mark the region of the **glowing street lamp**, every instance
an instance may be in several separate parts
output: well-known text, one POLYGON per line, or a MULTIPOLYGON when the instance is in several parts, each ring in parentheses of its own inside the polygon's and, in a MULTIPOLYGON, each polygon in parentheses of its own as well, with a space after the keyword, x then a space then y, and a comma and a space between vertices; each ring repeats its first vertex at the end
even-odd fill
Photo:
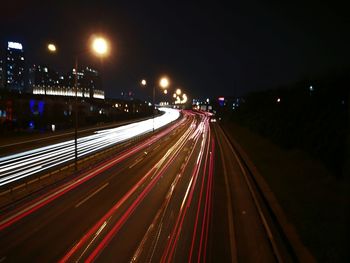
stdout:
POLYGON ((183 94, 181 103, 185 104, 187 101, 187 95, 185 94, 183 94))
POLYGON ((181 89, 178 88, 176 91, 176 95, 181 95, 182 92, 181 89))
POLYGON ((54 53, 55 51, 56 53, 56 49, 57 50, 55 45, 51 43, 50 44, 49 43, 47 47, 49 51, 54 53))
MULTIPOLYGON (((164 89, 163 93, 166 94, 168 93, 168 90, 166 88, 169 86, 170 82, 168 78, 166 77, 162 77, 159 81, 159 86, 163 89, 164 89)), ((153 101, 153 133, 155 129, 154 125, 155 111, 155 85, 153 85, 153 97, 152 95, 153 101)), ((147 82, 146 79, 142 79, 141 82, 140 82, 143 87, 145 87, 147 86, 147 82)))
POLYGON ((92 41, 92 50, 98 55, 103 56, 107 54, 109 49, 109 47, 108 43, 106 39, 102 37, 95 37, 92 41))
POLYGON ((162 77, 159 82, 160 87, 164 89, 168 87, 169 85, 169 79, 166 77, 162 77))
MULTIPOLYGON (((73 70, 73 72, 75 75, 74 81, 75 91, 75 102, 74 106, 75 116, 75 130, 74 134, 75 152, 75 171, 77 171, 77 167, 78 151, 77 143, 78 131, 77 133, 78 127, 78 108, 77 104, 78 78, 78 55, 76 55, 75 58, 75 66, 73 70)), ((109 46, 107 41, 105 38, 101 37, 93 37, 92 42, 91 49, 93 53, 99 56, 103 56, 107 55, 109 50, 109 46)), ((52 43, 50 43, 47 47, 49 51, 53 53, 56 52, 56 45, 52 43)))

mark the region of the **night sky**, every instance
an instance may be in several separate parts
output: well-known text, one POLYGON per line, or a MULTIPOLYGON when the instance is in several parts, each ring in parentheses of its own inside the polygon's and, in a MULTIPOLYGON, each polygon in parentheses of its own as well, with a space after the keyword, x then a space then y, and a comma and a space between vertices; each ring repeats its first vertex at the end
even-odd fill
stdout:
POLYGON ((72 1, 47 1, 43 4, 38 1, 19 1, 14 0, 1 2, 0 29, 0 38, 2 42, 10 40, 23 42, 28 63, 45 63, 62 72, 68 71, 74 63, 74 54, 79 54, 79 63, 91 65, 101 70, 107 97, 118 97, 122 91, 132 91, 141 96, 139 82, 143 77, 154 81, 164 73, 171 78, 172 88, 181 87, 192 97, 209 97, 221 95, 243 95, 250 91, 292 83, 302 78, 323 73, 330 69, 349 66, 350 57, 349 24, 348 6, 336 1, 329 3, 317 1, 255 1, 243 0, 226 2, 212 1, 206 3, 186 1, 72 1), (102 34, 109 38, 112 44, 112 54, 103 60, 95 58, 87 52, 89 36, 95 33, 102 34), (54 56, 47 53, 45 47, 49 41, 57 44, 59 52, 54 56))

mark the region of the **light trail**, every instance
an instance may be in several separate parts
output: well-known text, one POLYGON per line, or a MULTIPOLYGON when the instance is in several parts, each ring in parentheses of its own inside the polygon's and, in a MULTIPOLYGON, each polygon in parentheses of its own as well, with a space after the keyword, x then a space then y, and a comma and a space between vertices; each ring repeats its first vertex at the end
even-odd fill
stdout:
POLYGON ((102 163, 92 171, 82 174, 77 178, 60 187, 59 187, 48 193, 19 208, 16 213, 8 215, 0 215, 0 231, 8 227, 30 214, 36 211, 42 207, 47 205, 66 193, 72 190, 101 173, 112 167, 117 164, 136 153, 139 152, 160 139, 174 130, 176 126, 180 126, 186 119, 182 119, 179 124, 174 124, 158 134, 157 134, 135 146, 130 149, 124 151, 117 156, 110 160, 106 161, 102 163))
MULTIPOLYGON (((2 186, 29 176, 39 173, 59 165, 70 162, 74 159, 74 140, 69 140, 64 142, 54 144, 23 152, 2 157, 0 157, 0 187, 2 186)), ((92 154, 111 146, 152 131, 153 127, 153 119, 150 119, 114 128, 101 130, 96 132, 92 135, 78 138, 78 158, 92 154)), ((164 114, 154 119, 154 126, 156 130, 179 118, 180 114, 178 110, 163 108, 159 109, 164 112, 164 114)))
MULTIPOLYGON (((160 262, 164 263, 167 262, 171 262, 173 259, 175 251, 179 238, 186 215, 192 201, 194 192, 197 185, 197 180, 200 174, 200 168, 203 161, 205 147, 209 152, 210 132, 208 123, 209 119, 206 115, 202 115, 202 119, 195 132, 196 135, 194 137, 196 140, 195 144, 197 144, 200 137, 203 135, 203 139, 200 145, 200 152, 199 150, 197 161, 194 168, 189 182, 181 205, 179 211, 174 227, 170 235, 166 246, 163 252, 160 262)), ((204 170, 203 177, 206 175, 204 170)))
MULTIPOLYGON (((166 170, 173 162, 179 154, 186 144, 190 135, 193 131, 192 129, 188 129, 181 137, 167 152, 125 195, 93 226, 59 262, 62 263, 70 261, 81 249, 85 252, 84 246, 94 237, 96 232, 105 221, 109 218, 116 215, 122 205, 136 193, 138 189, 144 187, 133 202, 129 205, 127 209, 115 223, 111 225, 111 229, 107 232, 101 242, 97 244, 95 248, 87 257, 86 262, 92 262, 103 250, 128 219, 132 215, 134 211, 153 188, 164 174, 166 170), (145 186, 147 180, 151 180, 145 186)), ((82 254, 77 257, 81 258, 82 254)))

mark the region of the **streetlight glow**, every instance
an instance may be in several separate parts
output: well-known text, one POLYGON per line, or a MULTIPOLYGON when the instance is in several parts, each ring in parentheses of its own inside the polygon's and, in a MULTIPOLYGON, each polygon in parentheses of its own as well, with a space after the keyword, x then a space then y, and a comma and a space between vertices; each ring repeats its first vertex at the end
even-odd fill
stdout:
POLYGON ((177 94, 175 92, 173 95, 173 98, 176 98, 177 96, 177 94))
MULTIPOLYGON (((74 140, 74 147, 75 153, 74 151, 75 172, 77 172, 78 162, 77 163, 78 157, 78 107, 77 103, 78 91, 78 55, 76 55, 75 58, 75 67, 73 68, 74 76, 74 80, 75 100, 74 105, 75 119, 74 140)), ((95 37, 97 38, 93 38, 91 47, 94 52, 98 55, 103 56, 103 55, 107 55, 108 51, 108 44, 106 40, 104 38, 100 37, 95 37)), ((56 52, 56 47, 53 43, 49 43, 47 47, 49 51, 53 53, 56 52)), ((102 110, 98 113, 102 114, 102 110)), ((117 104, 114 106, 118 107, 117 104)))
POLYGON ((50 43, 50 45, 49 43, 47 47, 50 52, 56 52, 56 46, 54 44, 50 43))
POLYGON ((176 91, 177 96, 178 95, 181 95, 181 91, 182 93, 181 89, 178 88, 176 91))
POLYGON ((108 45, 107 40, 101 37, 98 37, 93 39, 92 46, 93 51, 99 55, 105 55, 108 51, 108 45))
POLYGON ((160 87, 164 89, 168 87, 169 86, 169 82, 168 78, 164 77, 162 77, 159 82, 160 87))
POLYGON ((169 93, 168 92, 165 88, 164 93, 165 94, 169 93))
POLYGON ((148 85, 147 84, 147 81, 144 79, 141 80, 141 85, 144 86, 148 85))

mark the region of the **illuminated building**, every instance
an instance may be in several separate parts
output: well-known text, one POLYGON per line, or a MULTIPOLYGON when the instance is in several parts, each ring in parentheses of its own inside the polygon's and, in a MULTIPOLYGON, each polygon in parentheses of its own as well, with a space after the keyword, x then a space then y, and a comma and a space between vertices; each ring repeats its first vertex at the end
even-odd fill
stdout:
MULTIPOLYGON (((72 71, 65 76, 60 75, 56 72, 46 66, 34 65, 29 72, 29 85, 32 92, 34 94, 58 96, 75 96, 75 76, 76 72, 74 68, 72 71)), ((77 72, 77 80, 78 84, 77 95, 79 97, 87 98, 104 99, 104 92, 101 87, 101 80, 99 75, 97 71, 88 67, 77 72)))
POLYGON ((58 73, 49 68, 50 67, 39 65, 33 65, 33 66, 29 68, 29 89, 30 93, 48 95, 52 89, 57 89, 63 88, 63 83, 60 78, 58 73), (38 93, 39 91, 43 91, 43 93, 38 93))
POLYGON ((15 42, 8 42, 6 50, 2 68, 3 74, 3 80, 5 89, 9 91, 15 91, 21 93, 25 91, 25 60, 23 47, 21 43, 15 42))
MULTIPOLYGON (((77 72, 78 76, 78 91, 80 94, 80 96, 87 97, 91 98, 104 99, 104 91, 102 90, 101 79, 99 74, 96 70, 89 67, 85 67, 87 68, 80 70, 77 72)), ((73 68, 72 73, 73 74, 68 74, 67 78, 68 84, 70 87, 74 87, 75 70, 73 68)))

